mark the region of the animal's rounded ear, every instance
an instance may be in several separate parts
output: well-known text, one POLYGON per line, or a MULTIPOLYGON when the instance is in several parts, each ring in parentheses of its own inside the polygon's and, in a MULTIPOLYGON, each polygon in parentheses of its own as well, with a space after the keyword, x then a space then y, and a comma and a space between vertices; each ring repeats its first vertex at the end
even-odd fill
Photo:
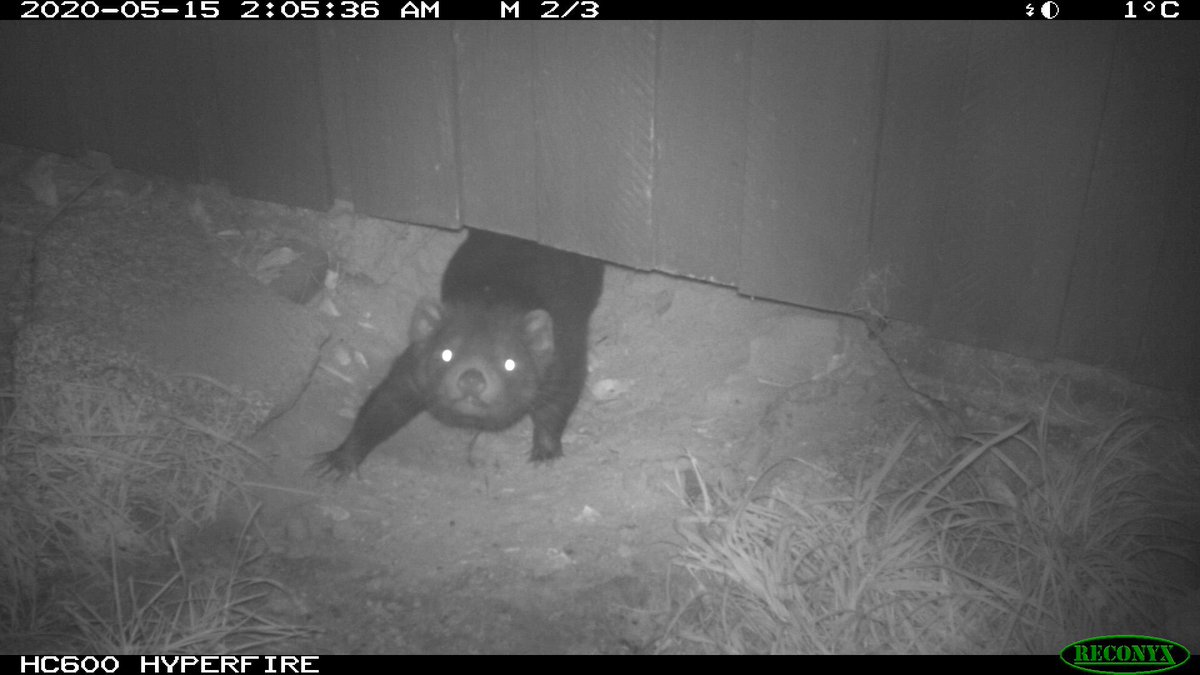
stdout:
POLYGON ((526 345, 537 360, 542 361, 548 360, 553 354, 554 350, 553 321, 549 313, 544 310, 538 309, 526 313, 524 320, 524 333, 526 345))
POLYGON ((437 301, 431 298, 426 297, 419 300, 414 310, 410 324, 409 333, 410 343, 421 343, 436 331, 443 321, 445 313, 444 307, 437 301))

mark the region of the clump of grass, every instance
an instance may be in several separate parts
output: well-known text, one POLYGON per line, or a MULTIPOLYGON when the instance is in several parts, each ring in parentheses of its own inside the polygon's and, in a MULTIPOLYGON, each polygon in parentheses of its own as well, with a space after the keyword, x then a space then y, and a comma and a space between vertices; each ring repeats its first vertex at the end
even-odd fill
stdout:
POLYGON ((1157 562, 1169 555, 1195 567, 1197 561, 1186 557, 1177 503, 1165 504, 1161 494, 1165 474, 1139 459, 1134 447, 1154 424, 1123 417, 1073 457, 1072 463, 1051 460, 1045 416, 1029 436, 1026 422, 998 432, 971 436, 965 448, 925 479, 903 490, 885 490, 900 457, 914 444, 914 425, 891 446, 881 467, 856 483, 846 496, 802 497, 794 487, 775 486, 768 494, 735 499, 705 485, 704 499, 678 526, 685 542, 673 565, 688 581, 671 589, 675 608, 660 649, 725 653, 858 653, 1055 652, 1070 641, 1091 635, 1148 631, 1160 614, 1163 599, 1180 590, 1157 573, 1157 562), (979 460, 990 453, 1011 473, 1000 481, 981 475, 979 460), (1010 451, 1013 447, 1033 451, 1034 471, 1023 468, 1010 451))
POLYGON ((872 476, 857 483, 851 496, 805 499, 781 487, 735 504, 720 495, 712 511, 685 520, 680 529, 686 544, 674 563, 693 581, 689 596, 677 607, 674 637, 681 647, 728 653, 915 653, 974 650, 984 625, 986 604, 972 581, 955 570, 956 544, 952 533, 966 527, 967 505, 939 496, 944 486, 976 460, 983 450, 961 459, 942 474, 888 501, 881 492, 884 481, 915 436, 914 424, 892 445, 884 465, 872 476))
POLYGON ((214 522, 226 503, 247 499, 241 488, 245 471, 257 459, 251 450, 234 439, 244 418, 223 403, 229 396, 215 396, 211 406, 198 397, 190 408, 195 417, 184 417, 155 399, 86 383, 43 384, 16 401, 15 411, 0 435, 0 584, 0 634, 33 638, 86 631, 99 651, 110 652, 153 642, 148 626, 164 631, 164 642, 149 651, 183 651, 190 644, 213 646, 214 640, 197 635, 193 644, 175 628, 182 625, 213 625, 220 617, 231 631, 272 636, 270 625, 246 616, 245 607, 256 598, 249 590, 268 584, 267 580, 233 574, 219 581, 188 580, 178 573, 146 597, 143 585, 121 585, 117 562, 168 559, 174 543, 214 522), (114 616, 66 599, 104 578, 114 589, 114 616), (96 630, 106 624, 123 633, 102 641, 96 630), (128 593, 122 604, 121 589, 128 593))
POLYGON ((291 639, 310 636, 314 631, 274 620, 258 610, 271 593, 284 591, 274 580, 245 574, 245 569, 253 560, 246 542, 251 540, 244 529, 230 570, 200 578, 190 578, 176 551, 177 571, 163 582, 138 582, 127 576, 123 585, 114 560, 109 578, 111 594, 106 603, 95 603, 80 599, 63 605, 72 622, 72 632, 79 640, 74 649, 82 653, 127 654, 223 654, 250 651, 291 639))
POLYGON ((4 436, 3 457, 6 511, 19 514, 0 535, 14 545, 33 545, 39 557, 52 557, 73 566, 76 559, 103 560, 112 542, 124 553, 166 552, 165 537, 182 535, 214 520, 222 503, 241 494, 239 485, 255 454, 223 429, 210 427, 203 422, 163 414, 152 399, 83 384, 63 384, 54 392, 40 392, 37 406, 20 402, 4 436))
POLYGON ((990 503, 998 512, 981 533, 999 549, 979 571, 994 580, 990 587, 1003 590, 1004 611, 998 619, 1002 644, 1009 650, 1038 653, 1055 652, 1069 642, 1092 634, 1151 633, 1160 625, 1166 601, 1187 591, 1163 564, 1196 571, 1194 529, 1184 514, 1197 512, 1198 497, 1185 487, 1187 474, 1195 475, 1195 469, 1173 465, 1166 448, 1143 443, 1160 422, 1125 414, 1080 448, 1052 449, 1044 415, 1033 436, 1017 435, 1012 441, 1034 453, 1034 469, 1024 471, 1007 451, 997 451, 1018 489, 990 503))

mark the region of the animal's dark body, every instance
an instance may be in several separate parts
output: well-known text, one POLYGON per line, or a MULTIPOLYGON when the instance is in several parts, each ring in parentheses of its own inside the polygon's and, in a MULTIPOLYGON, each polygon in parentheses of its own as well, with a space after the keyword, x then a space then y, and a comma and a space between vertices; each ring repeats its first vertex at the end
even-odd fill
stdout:
POLYGON ((568 419, 577 404, 587 373, 588 323, 602 290, 603 264, 597 260, 543 246, 525 240, 474 229, 449 262, 442 279, 441 304, 424 299, 413 312, 408 347, 362 406, 347 438, 338 448, 321 456, 312 468, 320 474, 347 475, 377 446, 425 410, 448 425, 486 430, 503 430, 529 414, 534 424, 531 461, 549 461, 562 455, 561 438, 568 419))

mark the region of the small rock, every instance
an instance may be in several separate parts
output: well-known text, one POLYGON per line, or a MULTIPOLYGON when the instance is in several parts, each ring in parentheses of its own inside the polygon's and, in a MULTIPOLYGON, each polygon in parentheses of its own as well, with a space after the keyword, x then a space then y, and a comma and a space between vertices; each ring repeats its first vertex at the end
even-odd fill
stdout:
POLYGON ((614 399, 628 392, 631 384, 616 379, 608 378, 597 381, 591 388, 591 393, 594 399, 598 401, 606 401, 614 399))

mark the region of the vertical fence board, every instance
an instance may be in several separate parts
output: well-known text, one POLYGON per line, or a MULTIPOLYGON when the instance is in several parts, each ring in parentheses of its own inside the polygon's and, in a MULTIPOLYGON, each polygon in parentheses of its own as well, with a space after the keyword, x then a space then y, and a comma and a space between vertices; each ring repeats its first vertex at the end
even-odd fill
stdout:
POLYGON ((946 214, 935 245, 937 264, 929 327, 943 338, 1043 358, 1053 353, 1100 123, 1115 29, 1111 24, 974 24, 967 73, 952 162, 946 214))
POLYGON ((333 43, 342 81, 344 119, 348 131, 351 186, 356 211, 376 216, 406 222, 449 227, 459 226, 459 183, 454 144, 453 105, 453 29, 450 23, 340 22, 334 26, 333 43))
POLYGON ((657 155, 653 191, 653 213, 655 268, 731 284, 736 284, 745 181, 746 108, 748 91, 750 24, 743 22, 665 22, 661 29, 659 82, 654 127, 657 155))
POLYGON ((604 255, 615 261, 645 268, 652 264, 651 238, 652 130, 656 37, 652 22, 554 23, 538 22, 535 28, 536 51, 534 92, 537 135, 537 202, 540 239, 575 250, 604 255))
POLYGON ((534 239, 538 236, 537 208, 536 138, 533 90, 534 30, 531 22, 463 22, 456 26, 458 73, 459 154, 462 162, 463 223, 534 239))
POLYGON ((963 77, 966 65, 969 27, 965 22, 898 22, 889 25, 887 78, 873 216, 870 231, 868 283, 864 286, 861 309, 916 323, 924 323, 930 314, 938 261, 937 236, 945 216, 947 187, 950 180, 949 162, 954 141, 954 130, 961 103, 963 77))
POLYGON ((757 22, 754 27, 748 137, 746 210, 740 260, 740 289, 749 295, 770 297, 826 309, 845 309, 865 267, 882 93, 883 24, 875 22, 831 22, 809 23, 757 22))
POLYGON ((330 206, 332 195, 324 123, 318 78, 319 66, 316 26, 306 22, 232 22, 212 30, 213 57, 217 87, 217 114, 223 121, 220 137, 208 139, 214 144, 218 173, 228 181, 236 194, 325 211, 330 206))
MULTIPOLYGON (((1160 264, 1159 255, 1177 249, 1175 245, 1164 249, 1169 218, 1188 218, 1176 208, 1184 194, 1194 192, 1196 183, 1179 183, 1177 178, 1187 175, 1188 138, 1195 126, 1197 83, 1200 78, 1200 34, 1193 30, 1191 40, 1179 40, 1179 26, 1163 22, 1147 24, 1123 24, 1118 34, 1096 158, 1079 238, 1074 247, 1074 263, 1058 341, 1058 354, 1076 360, 1128 369, 1144 358, 1142 344, 1154 324, 1171 324, 1182 314, 1154 315, 1151 307, 1176 304, 1192 293, 1177 285, 1160 286, 1171 264, 1160 264)), ((1200 222, 1192 213, 1191 223, 1200 222)))

